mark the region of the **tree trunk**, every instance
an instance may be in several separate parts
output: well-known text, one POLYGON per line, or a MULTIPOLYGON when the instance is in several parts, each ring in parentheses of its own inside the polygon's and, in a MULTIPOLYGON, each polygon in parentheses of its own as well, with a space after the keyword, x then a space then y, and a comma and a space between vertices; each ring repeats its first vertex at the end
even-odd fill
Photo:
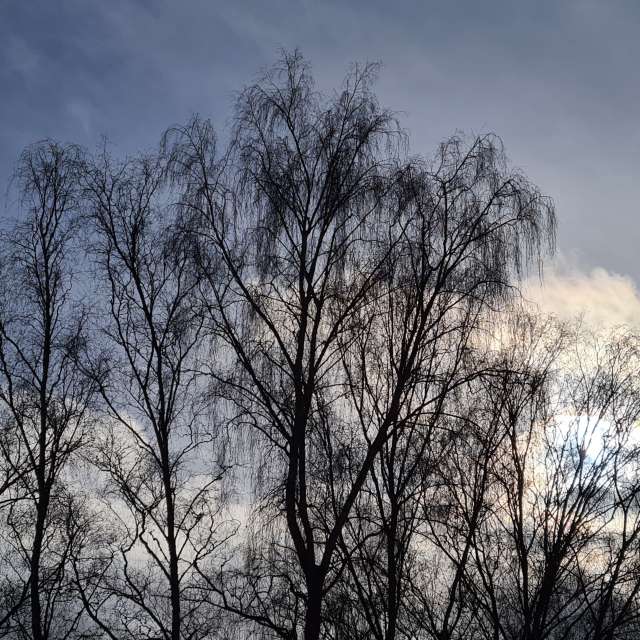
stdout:
POLYGON ((308 582, 308 597, 304 633, 304 640, 319 640, 321 628, 322 598, 322 582, 316 571, 315 574, 308 582))

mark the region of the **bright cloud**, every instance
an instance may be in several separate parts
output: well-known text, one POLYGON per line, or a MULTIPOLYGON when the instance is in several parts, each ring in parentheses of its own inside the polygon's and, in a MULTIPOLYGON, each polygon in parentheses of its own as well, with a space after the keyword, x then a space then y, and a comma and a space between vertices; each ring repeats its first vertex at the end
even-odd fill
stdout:
POLYGON ((609 272, 601 268, 597 268, 586 274, 575 270, 567 274, 561 274, 553 272, 546 274, 542 283, 534 278, 524 282, 523 293, 525 298, 537 306, 541 312, 552 314, 563 320, 567 320, 579 315, 583 316, 585 321, 597 328, 604 328, 625 325, 640 327, 640 293, 631 278, 627 276, 609 272))

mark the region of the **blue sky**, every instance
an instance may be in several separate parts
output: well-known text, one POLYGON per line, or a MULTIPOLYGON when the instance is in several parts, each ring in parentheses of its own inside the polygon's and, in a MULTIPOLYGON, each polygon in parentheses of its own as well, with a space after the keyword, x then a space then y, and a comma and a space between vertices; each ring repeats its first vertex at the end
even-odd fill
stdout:
POLYGON ((194 111, 211 118, 220 130, 229 121, 234 93, 277 58, 279 48, 299 47, 312 64, 319 86, 329 90, 339 83, 350 62, 378 60, 384 63, 377 91, 384 106, 402 112, 401 120, 410 133, 412 153, 430 155, 438 141, 459 129, 472 133, 494 131, 503 138, 510 159, 556 201, 559 220, 559 250, 571 263, 586 271, 596 267, 640 281, 638 180, 640 167, 640 2, 612 0, 489 0, 468 2, 419 0, 323 2, 319 0, 290 0, 217 2, 201 0, 0 0, 0 184, 6 185, 15 159, 25 144, 48 137, 95 147, 103 134, 123 153, 153 147, 164 127, 186 120, 194 111))

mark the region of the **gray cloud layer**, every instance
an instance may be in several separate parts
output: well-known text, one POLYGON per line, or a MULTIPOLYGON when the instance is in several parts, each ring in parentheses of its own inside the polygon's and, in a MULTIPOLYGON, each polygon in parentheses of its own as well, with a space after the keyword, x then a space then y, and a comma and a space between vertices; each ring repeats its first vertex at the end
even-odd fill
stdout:
POLYGON ((383 104, 405 113, 402 120, 411 133, 413 152, 429 153, 440 139, 458 129, 474 132, 493 130, 504 138, 510 158, 557 201, 560 222, 559 247, 576 255, 585 269, 597 266, 640 279, 636 246, 640 229, 635 192, 640 146, 639 105, 640 5, 634 0, 573 0, 433 2, 429 0, 325 2, 314 0, 233 1, 112 0, 105 2, 78 0, 5 0, 0 5, 0 180, 5 184, 17 154, 26 143, 49 136, 94 146, 105 133, 123 152, 153 146, 163 128, 196 112, 212 117, 220 128, 229 117, 233 93, 276 57, 278 48, 299 46, 312 63, 321 88, 336 85, 351 60, 381 60, 385 63, 378 90, 383 104))

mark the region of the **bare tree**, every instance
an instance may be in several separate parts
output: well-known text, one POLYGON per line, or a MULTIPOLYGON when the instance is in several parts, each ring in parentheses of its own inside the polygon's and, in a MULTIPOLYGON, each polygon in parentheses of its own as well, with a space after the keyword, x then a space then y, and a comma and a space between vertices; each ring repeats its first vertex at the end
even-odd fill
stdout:
POLYGON ((2 240, 2 285, 0 308, 0 398, 3 426, 1 454, 8 495, 3 512, 8 533, 5 541, 13 552, 6 561, 3 579, 16 581, 18 594, 4 619, 16 633, 37 640, 70 636, 81 614, 71 601, 67 576, 69 552, 64 523, 72 504, 68 469, 74 455, 85 443, 91 418, 90 406, 95 386, 81 374, 78 362, 86 348, 86 314, 72 291, 73 240, 77 226, 79 176, 82 166, 82 154, 77 147, 44 142, 27 149, 20 158, 16 178, 25 212, 21 220, 2 240), (19 607, 27 593, 28 611, 24 617, 19 607))
MULTIPOLYGON (((638 365, 636 340, 628 336, 593 339, 588 334, 526 316, 507 320, 511 327, 505 350, 489 379, 487 414, 500 425, 501 446, 492 452, 480 507, 484 515, 473 531, 467 524, 471 552, 463 566, 455 523, 459 517, 469 524, 475 501, 468 501, 463 474, 448 486, 465 499, 454 502, 457 515, 431 526, 431 538, 452 562, 456 575, 463 569, 464 603, 472 617, 464 620, 472 629, 456 636, 432 633, 432 637, 465 637, 472 632, 487 638, 548 638, 603 637, 601 624, 607 617, 613 594, 621 615, 607 629, 610 634, 627 633, 634 618, 633 563, 628 563, 626 553, 635 538, 633 508, 635 484, 632 478, 637 459, 637 446, 632 443, 631 429, 638 416, 638 391, 634 381, 638 365), (609 569, 621 563, 620 583, 609 569), (624 486, 624 492, 616 494, 615 486, 624 486)), ((473 457, 467 453, 466 475, 476 487, 473 457)), ((438 610, 441 602, 430 597, 426 606, 438 610)))
POLYGON ((107 513, 116 527, 101 556, 102 571, 89 559, 76 561, 77 579, 89 616, 109 638, 161 638, 186 640, 208 637, 213 633, 192 579, 196 565, 213 553, 218 543, 219 481, 223 472, 221 451, 215 445, 215 426, 205 391, 199 380, 204 315, 196 295, 198 280, 193 277, 187 253, 174 234, 161 159, 149 156, 121 163, 113 162, 105 152, 93 162, 84 179, 89 218, 93 225, 91 248, 97 267, 98 281, 104 285, 97 293, 104 301, 105 322, 101 324, 103 350, 95 355, 93 373, 104 402, 105 426, 93 462, 109 476, 105 489, 107 513))
POLYGON ((534 255, 544 234, 554 226, 551 205, 521 176, 507 171, 498 141, 490 136, 479 138, 467 146, 456 138, 445 144, 433 164, 401 161, 402 138, 391 114, 379 108, 371 89, 376 67, 355 68, 340 91, 327 102, 314 91, 306 63, 294 53, 240 96, 232 151, 220 162, 215 159, 210 127, 199 120, 166 136, 174 175, 185 186, 184 223, 209 286, 213 325, 237 362, 238 373, 220 380, 236 405, 240 421, 250 427, 265 453, 260 500, 270 551, 252 567, 270 576, 258 586, 250 567, 245 579, 252 595, 229 596, 223 575, 209 583, 229 608, 285 637, 319 638, 323 628, 323 603, 345 569, 338 552, 348 520, 378 458, 395 434, 424 417, 457 381, 456 355, 435 366, 442 345, 461 357, 470 331, 463 330, 489 299, 503 296, 523 256, 534 255), (206 264, 223 264, 227 279, 208 276, 206 264), (281 605, 296 616, 274 612, 281 605), (449 341, 449 333, 459 333, 459 341, 449 341), (295 600, 280 596, 286 588, 295 600))

